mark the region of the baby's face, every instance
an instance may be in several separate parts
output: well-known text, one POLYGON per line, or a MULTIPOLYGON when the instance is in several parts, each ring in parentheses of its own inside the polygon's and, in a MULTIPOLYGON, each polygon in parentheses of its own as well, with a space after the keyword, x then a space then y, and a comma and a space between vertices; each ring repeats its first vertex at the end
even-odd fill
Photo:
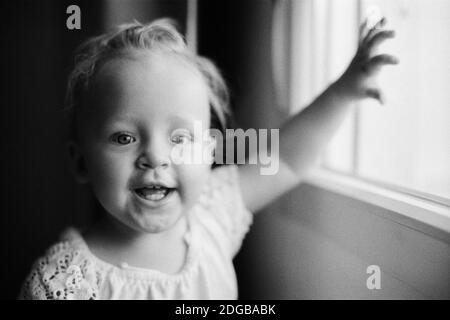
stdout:
POLYGON ((210 120, 210 113, 206 86, 200 75, 185 63, 171 56, 137 54, 131 59, 116 59, 103 66, 97 77, 90 103, 81 137, 80 149, 84 157, 88 179, 98 200, 108 212, 134 230, 154 233, 169 230, 195 204, 210 173, 210 164, 174 164, 171 160, 171 150, 177 145, 191 143, 195 121, 200 121, 203 128, 209 128, 210 120))

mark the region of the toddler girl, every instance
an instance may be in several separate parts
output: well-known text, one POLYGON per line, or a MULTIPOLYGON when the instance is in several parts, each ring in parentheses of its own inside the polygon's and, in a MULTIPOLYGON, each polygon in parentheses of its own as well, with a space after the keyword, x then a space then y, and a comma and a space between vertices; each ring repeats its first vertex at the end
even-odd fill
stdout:
POLYGON ((120 26, 115 31, 89 40, 78 51, 75 67, 69 78, 68 102, 73 114, 73 130, 69 145, 71 163, 76 181, 89 184, 104 213, 97 223, 83 232, 71 228, 36 262, 21 291, 21 298, 28 299, 237 299, 237 285, 232 260, 252 222, 253 213, 298 184, 337 128, 354 100, 366 97, 382 98, 373 80, 380 66, 396 63, 396 59, 388 55, 371 56, 374 48, 385 39, 393 36, 393 32, 383 30, 384 19, 371 28, 362 27, 359 50, 346 72, 307 108, 288 121, 280 130, 279 171, 273 175, 260 175, 260 165, 211 165, 211 161, 195 163, 173 161, 173 150, 184 152, 203 146, 212 159, 215 144, 213 139, 201 139, 193 133, 195 122, 205 128, 225 129, 229 114, 227 89, 221 75, 211 62, 190 52, 181 36, 167 20, 159 20, 147 25, 135 23, 120 26))

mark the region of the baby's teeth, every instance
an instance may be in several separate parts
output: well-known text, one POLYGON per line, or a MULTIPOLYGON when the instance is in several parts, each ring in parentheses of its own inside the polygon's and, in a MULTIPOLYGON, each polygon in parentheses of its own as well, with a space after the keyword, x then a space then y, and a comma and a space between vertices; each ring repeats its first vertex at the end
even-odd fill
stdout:
POLYGON ((148 195, 147 194, 146 199, 154 201, 162 200, 160 199, 164 198, 165 194, 164 193, 160 193, 158 194, 154 194, 148 195))
POLYGON ((143 190, 142 190, 141 194, 146 200, 157 201, 161 200, 162 199, 167 195, 168 191, 167 189, 159 188, 160 189, 152 188, 148 188, 143 190))

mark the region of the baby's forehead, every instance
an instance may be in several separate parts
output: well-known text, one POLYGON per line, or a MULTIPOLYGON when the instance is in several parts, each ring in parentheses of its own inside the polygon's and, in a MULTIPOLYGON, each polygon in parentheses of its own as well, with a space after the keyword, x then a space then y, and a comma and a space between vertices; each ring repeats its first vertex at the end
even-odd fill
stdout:
POLYGON ((90 94, 92 105, 110 114, 129 111, 135 113, 151 111, 161 113, 172 111, 180 114, 189 113, 205 119, 209 118, 209 98, 207 86, 200 72, 179 57, 171 55, 136 53, 138 54, 118 56, 103 64, 97 74, 90 94))
POLYGON ((95 77, 95 84, 101 84, 107 81, 109 85, 114 84, 123 85, 127 82, 138 82, 151 84, 155 81, 172 81, 174 85, 190 83, 206 87, 206 84, 200 72, 195 65, 182 56, 173 53, 153 52, 148 52, 140 50, 122 52, 105 61, 99 68, 95 77))

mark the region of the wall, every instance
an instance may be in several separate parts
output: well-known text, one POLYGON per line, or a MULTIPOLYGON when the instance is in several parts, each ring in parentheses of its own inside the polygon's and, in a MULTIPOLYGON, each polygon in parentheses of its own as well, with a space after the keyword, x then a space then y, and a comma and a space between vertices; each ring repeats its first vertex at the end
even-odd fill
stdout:
POLYGON ((327 191, 308 184, 303 184, 257 216, 253 229, 242 252, 242 263, 245 267, 240 283, 242 291, 241 298, 274 299, 450 299, 450 244, 435 237, 433 233, 424 233, 389 218, 393 214, 385 209, 327 191), (369 276, 366 272, 369 265, 378 265, 381 270, 381 290, 367 290, 366 281, 369 276))

